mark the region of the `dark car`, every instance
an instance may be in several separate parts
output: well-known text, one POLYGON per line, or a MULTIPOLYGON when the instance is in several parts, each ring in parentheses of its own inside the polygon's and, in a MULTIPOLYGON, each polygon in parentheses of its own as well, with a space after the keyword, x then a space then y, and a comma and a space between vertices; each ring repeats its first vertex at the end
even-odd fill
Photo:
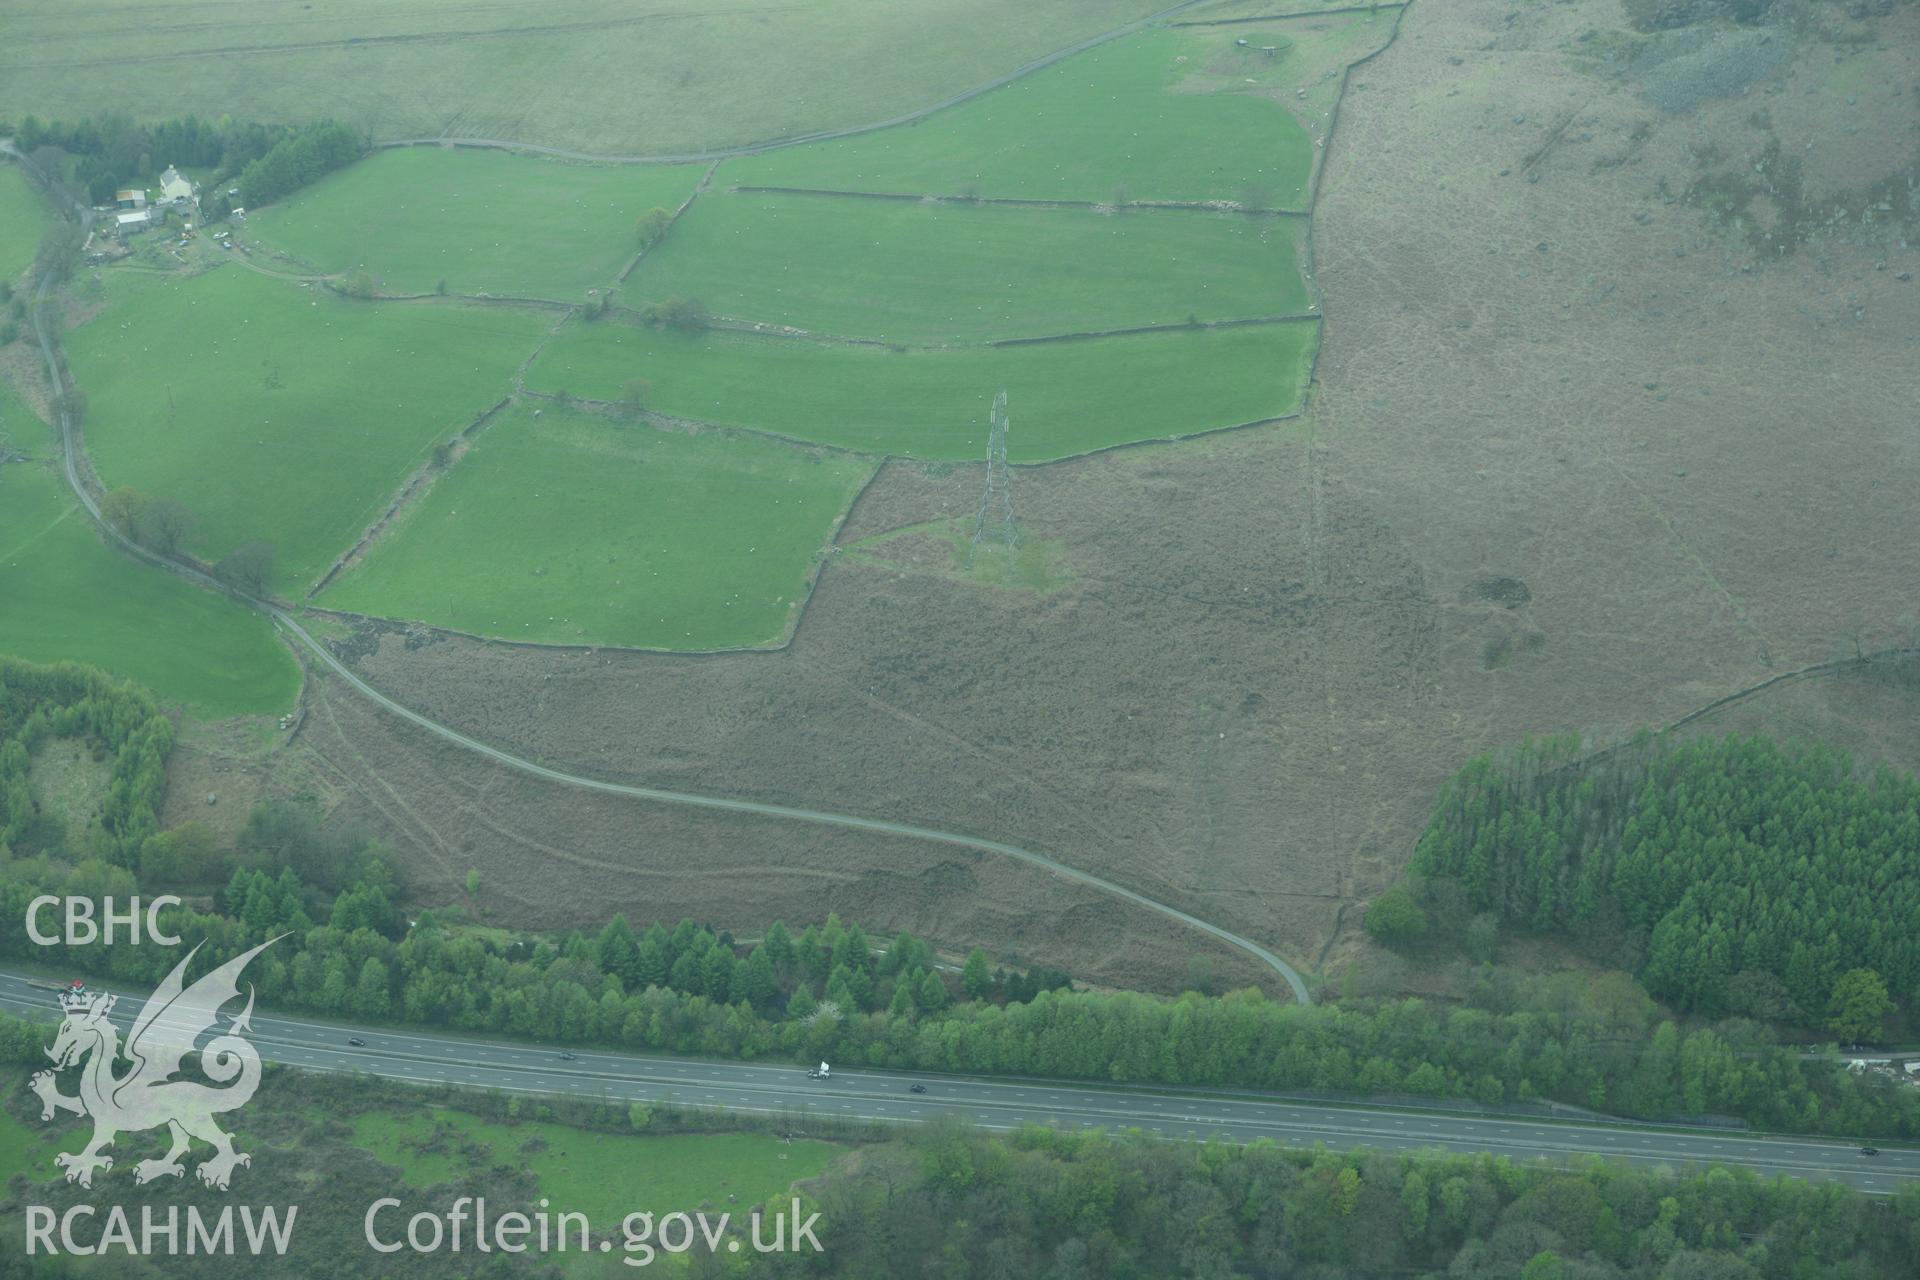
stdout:
POLYGON ((925 1085, 916 1083, 909 1087, 909 1092, 916 1094, 924 1094, 928 1091, 925 1085))
POLYGON ((1878 1149, 1873 1146, 1869 1145, 1860 1147, 1860 1154, 1867 1156, 1875 1156, 1879 1154, 1878 1149))
POLYGON ((559 1055, 562 1060, 569 1061, 579 1061, 578 1055, 569 1051, 565 1051, 559 1055))
POLYGON ((359 1047, 364 1047, 366 1043, 363 1038, 355 1037, 349 1037, 348 1042, 350 1046, 359 1047))

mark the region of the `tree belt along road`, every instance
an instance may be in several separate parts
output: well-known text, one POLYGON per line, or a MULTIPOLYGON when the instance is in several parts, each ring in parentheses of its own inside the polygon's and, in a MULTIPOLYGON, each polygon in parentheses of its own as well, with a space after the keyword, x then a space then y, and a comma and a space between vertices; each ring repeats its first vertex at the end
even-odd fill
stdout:
MULTIPOLYGON (((106 521, 79 471, 65 374, 46 324, 44 302, 54 284, 43 263, 32 310, 34 328, 53 390, 63 470, 67 483, 90 518, 110 541, 142 560, 235 599, 268 616, 279 629, 375 704, 437 737, 500 764, 558 784, 654 802, 780 818, 948 844, 1011 858, 1160 914, 1244 952, 1280 976, 1300 1004, 1313 1002, 1302 975, 1279 956, 1249 939, 1105 879, 1009 843, 888 820, 726 797, 705 795, 606 781, 553 769, 489 745, 435 721, 385 695, 344 664, 283 607, 218 580, 188 562, 156 552, 131 540, 106 521)), ((0 149, 38 174, 31 160, 18 152, 9 140, 0 140, 0 149)), ((82 229, 89 226, 93 211, 76 202, 69 204, 82 229)), ((41 177, 49 192, 60 189, 41 177)))
MULTIPOLYGON (((1717 1164, 1817 1181, 1834 1179, 1869 1194, 1889 1194, 1920 1182, 1920 1150, 1887 1149, 1872 1157, 1836 1140, 1784 1138, 1678 1128, 1525 1119, 1504 1115, 1372 1107, 1164 1088, 1110 1087, 1041 1079, 910 1075, 840 1067, 826 1080, 812 1080, 797 1066, 694 1060, 575 1049, 574 1060, 561 1059, 560 1048, 276 1016, 256 1010, 248 1036, 266 1062, 311 1071, 356 1072, 406 1082, 624 1105, 634 1102, 780 1117, 796 1133, 841 1122, 913 1123, 951 1116, 991 1130, 1038 1124, 1071 1129, 1138 1130, 1150 1137, 1179 1140, 1273 1141, 1287 1146, 1396 1151, 1427 1149, 1557 1163, 1588 1155, 1676 1169, 1717 1164), (907 1092, 917 1082, 925 1094, 907 1092)), ((60 1016, 53 983, 0 972, 0 1010, 46 1021, 60 1016)), ((142 1001, 122 995, 110 1015, 125 1030, 142 1001)))

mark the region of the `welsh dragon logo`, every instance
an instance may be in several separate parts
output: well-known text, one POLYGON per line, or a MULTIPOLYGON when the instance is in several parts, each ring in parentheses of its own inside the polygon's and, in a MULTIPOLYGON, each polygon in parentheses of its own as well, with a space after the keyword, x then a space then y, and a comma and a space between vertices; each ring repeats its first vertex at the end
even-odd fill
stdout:
POLYGON ((262 1071, 259 1053, 245 1038, 254 1004, 250 986, 244 1011, 199 1051, 201 1071, 214 1085, 175 1077, 201 1034, 214 1028, 219 1009, 239 995, 236 979, 248 963, 277 937, 232 959, 183 989, 182 977, 199 946, 179 962, 140 1009, 122 1049, 117 1029, 108 1018, 117 997, 77 990, 62 993, 60 1001, 65 1017, 49 1055, 56 1067, 33 1075, 29 1085, 42 1101, 44 1122, 62 1111, 92 1117, 95 1127, 92 1139, 81 1152, 57 1154, 55 1163, 66 1170, 66 1180, 90 1188, 95 1170, 110 1170, 114 1160, 101 1152, 120 1134, 167 1126, 172 1148, 160 1159, 141 1160, 135 1167, 135 1182, 143 1184, 162 1176, 183 1177, 182 1159, 194 1138, 213 1146, 215 1154, 198 1165, 195 1172, 203 1183, 225 1191, 235 1166, 250 1165, 250 1155, 234 1151, 231 1137, 215 1123, 214 1117, 246 1105, 257 1089, 262 1071), (59 1093, 55 1074, 82 1064, 77 1098, 59 1093), (121 1075, 114 1071, 122 1057, 132 1065, 121 1075))

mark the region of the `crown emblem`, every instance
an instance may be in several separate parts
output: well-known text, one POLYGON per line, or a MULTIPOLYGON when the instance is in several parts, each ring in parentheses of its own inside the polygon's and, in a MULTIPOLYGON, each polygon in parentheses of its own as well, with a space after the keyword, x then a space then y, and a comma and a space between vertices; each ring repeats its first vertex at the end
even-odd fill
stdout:
POLYGON ((104 998, 101 994, 87 991, 82 984, 77 982, 59 994, 59 1002, 63 1009, 69 1012, 87 1011, 100 1004, 104 998))

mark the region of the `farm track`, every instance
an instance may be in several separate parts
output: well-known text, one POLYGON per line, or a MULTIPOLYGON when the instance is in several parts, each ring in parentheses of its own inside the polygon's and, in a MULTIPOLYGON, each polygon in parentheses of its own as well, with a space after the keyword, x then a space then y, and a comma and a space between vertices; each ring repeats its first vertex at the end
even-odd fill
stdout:
MULTIPOLYGON (((375 705, 445 741, 519 772, 571 787, 663 803, 780 818, 948 844, 1011 858, 1157 913, 1251 955, 1283 979, 1298 1003, 1313 1003, 1302 974, 1277 955, 1249 939, 1125 887, 1019 846, 954 832, 867 817, 631 785, 567 773, 496 748, 431 719, 387 696, 353 671, 285 609, 223 583, 194 564, 160 555, 127 539, 105 521, 80 471, 72 436, 73 426, 62 404, 57 411, 63 473, 83 508, 108 539, 139 558, 234 599, 260 612, 375 705)), ((384 143, 379 146, 449 145, 529 152, 576 160, 627 163, 709 162, 783 147, 859 135, 908 123, 981 96, 1077 54, 1148 27, 1207 0, 1183 0, 1179 4, 1035 60, 990 81, 903 116, 863 126, 805 134, 693 155, 636 157, 603 156, 491 139, 415 139, 384 143)), ((35 308, 35 331, 56 397, 67 387, 64 372, 39 308, 35 308)), ((84 228, 90 221, 91 211, 76 204, 72 208, 84 228)), ((44 278, 37 284, 36 301, 45 299, 51 282, 44 278)), ((0 147, 25 164, 29 163, 6 141, 0 147)), ((1306 211, 1298 215, 1311 219, 1312 190, 1306 211)), ((711 181, 711 168, 693 198, 711 181)), ((629 272, 645 251, 627 265, 629 272)))
MULTIPOLYGON (((659 803, 777 818, 945 844, 1010 858, 1156 913, 1250 955, 1283 979, 1299 1004, 1313 1004, 1302 974, 1277 955, 1247 938, 1120 885, 1019 846, 960 833, 870 817, 618 783, 554 769, 487 744, 424 715, 384 694, 345 664, 285 608, 224 583, 191 562, 162 555, 135 543, 106 522, 80 471, 73 439, 74 425, 65 403, 66 377, 46 323, 44 306, 54 281, 43 272, 35 285, 34 330, 55 396, 63 475, 82 507, 110 543, 151 564, 263 613, 282 631, 373 704, 445 742, 522 773, 565 786, 659 803)), ((681 159, 715 160, 780 146, 861 134, 916 119, 978 96, 1083 51, 1132 32, 1204 0, 1185 0, 1179 5, 1035 61, 989 83, 898 119, 858 128, 826 132, 681 159)), ((83 229, 91 223, 91 210, 75 202, 71 209, 83 229)), ((532 150, 564 156, 570 153, 501 143, 480 143, 510 150, 532 150)), ((30 168, 32 164, 5 140, 0 147, 30 168)), ((628 163, 658 162, 661 158, 627 158, 628 163)))
MULTIPOLYGON (((1176 909, 1029 850, 962 834, 863 817, 626 785, 565 773, 499 750, 424 717, 383 694, 341 663, 321 642, 278 606, 233 590, 192 565, 160 557, 127 541, 105 524, 79 472, 71 425, 62 411, 58 422, 64 473, 83 507, 108 538, 141 559, 235 599, 262 613, 375 704, 445 740, 515 770, 568 786, 660 802, 771 816, 934 841, 1013 858, 1156 911, 1251 954, 1280 974, 1303 1003, 1310 1003, 1304 985, 1292 967, 1258 945, 1176 909)), ((1911 656, 1915 650, 1899 649, 1796 669, 1726 694, 1679 718, 1658 732, 1668 732, 1778 685, 1864 667, 1892 656, 1911 656)), ((55 349, 36 310, 35 329, 56 393, 66 386, 55 349)), ((596 157, 510 143, 477 143, 468 139, 455 145, 482 145, 591 159, 646 163, 663 157, 596 157)), ((749 146, 724 154, 741 154, 832 136, 846 136, 885 126, 871 127, 749 146)), ((1023 69, 1021 75, 1100 42, 1098 38, 1023 69)), ((1008 77, 953 99, 962 102, 1014 78, 1008 77)), ((1316 162, 1312 195, 1317 198, 1321 164, 1316 162)), ((49 283, 41 280, 35 301, 46 298, 49 283)), ((1330 137, 1338 119, 1338 98, 1327 130, 1330 137)), ((1323 962, 1333 943, 1331 938, 1319 957, 1323 962)), ((1188 8, 1195 0, 1157 16, 1188 8)), ((1609 747, 1593 754, 1603 756, 1619 747, 1609 747)), ((423 138, 419 143, 450 142, 423 138)))

